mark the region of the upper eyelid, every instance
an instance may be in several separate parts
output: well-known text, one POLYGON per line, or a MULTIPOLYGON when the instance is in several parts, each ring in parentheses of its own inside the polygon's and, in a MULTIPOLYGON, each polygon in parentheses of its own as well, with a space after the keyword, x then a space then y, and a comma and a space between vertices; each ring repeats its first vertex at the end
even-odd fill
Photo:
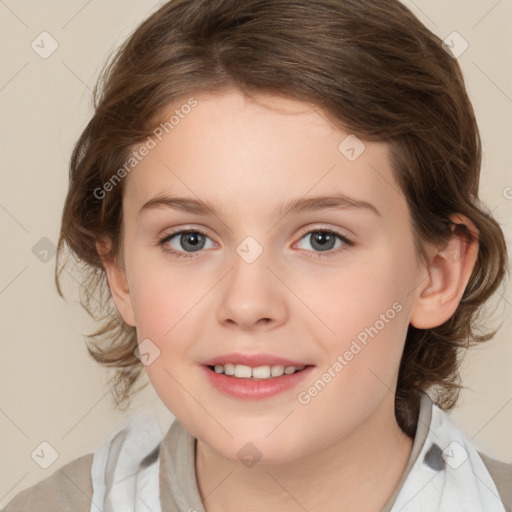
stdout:
POLYGON ((343 233, 338 229, 325 226, 324 227, 320 226, 321 227, 309 227, 305 228, 302 230, 300 230, 300 235, 301 237, 312 232, 323 231, 331 232, 338 236, 344 237, 350 240, 351 236, 343 233))

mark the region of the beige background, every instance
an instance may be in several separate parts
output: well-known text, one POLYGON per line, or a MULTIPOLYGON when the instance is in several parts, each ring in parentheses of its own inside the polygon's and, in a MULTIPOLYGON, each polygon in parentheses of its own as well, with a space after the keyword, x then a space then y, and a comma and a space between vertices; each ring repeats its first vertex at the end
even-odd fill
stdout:
MULTIPOLYGON (((44 264, 31 251, 45 237, 56 243, 67 182, 67 167, 73 144, 91 115, 91 91, 103 61, 142 19, 160 4, 151 0, 65 1, 7 0, 0 2, 0 42, 3 49, 3 63, 0 73, 2 184, 0 191, 0 221, 2 228, 0 288, 0 312, 2 323, 0 422, 1 443, 0 506, 4 505, 18 492, 45 477, 69 461, 94 449, 119 427, 126 414, 116 411, 105 387, 108 374, 87 355, 83 335, 91 324, 73 299, 66 303, 58 297, 53 284, 54 257, 44 264), (60 46, 48 59, 42 59, 30 46, 42 31, 48 31, 60 46), (30 455, 44 440, 56 450, 59 456, 48 469, 39 468, 30 455)), ((459 58, 482 132, 485 153, 480 193, 506 233, 511 249, 512 207, 512 140, 512 71, 510 67, 512 0, 403 0, 427 26, 443 39, 456 30, 470 45, 459 58)), ((468 387, 452 417, 477 448, 494 457, 512 462, 512 342, 512 295, 507 284, 489 309, 489 316, 504 323, 497 337, 483 348, 472 350, 465 359, 462 378, 468 387)), ((150 388, 135 400, 135 407, 154 407, 165 421, 172 417, 150 388)))

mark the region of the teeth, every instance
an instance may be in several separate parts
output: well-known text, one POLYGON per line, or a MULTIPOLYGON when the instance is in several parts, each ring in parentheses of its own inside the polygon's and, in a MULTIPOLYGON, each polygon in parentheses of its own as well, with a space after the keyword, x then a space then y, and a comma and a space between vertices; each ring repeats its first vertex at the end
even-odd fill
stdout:
MULTIPOLYGON (((232 364, 226 364, 224 367, 224 371, 225 375, 229 375, 233 376, 235 373, 235 366, 232 364)), ((223 366, 221 365, 220 365, 221 367, 223 366)))
POLYGON ((284 374, 290 375, 305 368, 305 365, 299 366, 298 367, 292 366, 275 365, 271 366, 261 366, 253 368, 245 365, 226 363, 225 365, 217 364, 213 367, 216 373, 223 373, 229 376, 233 376, 237 378, 243 378, 266 379, 282 376, 284 374))
POLYGON ((284 366, 278 365, 276 365, 271 367, 271 373, 272 377, 275 377, 283 375, 285 370, 284 366))
POLYGON ((256 379, 267 379, 271 377, 271 367, 269 366, 262 366, 258 367, 252 368, 252 374, 251 376, 256 379))
POLYGON ((250 378, 252 375, 252 371, 250 367, 249 366, 241 365, 235 365, 235 377, 240 378, 250 378))

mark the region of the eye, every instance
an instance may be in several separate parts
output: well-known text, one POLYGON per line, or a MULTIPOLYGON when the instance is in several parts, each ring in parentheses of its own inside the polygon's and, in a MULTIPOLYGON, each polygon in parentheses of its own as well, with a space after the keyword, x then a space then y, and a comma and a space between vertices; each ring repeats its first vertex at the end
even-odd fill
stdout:
MULTIPOLYGON (((168 252, 177 257, 193 257, 193 253, 205 248, 206 242, 209 237, 204 233, 198 230, 183 230, 172 233, 159 241, 159 244, 164 251, 168 252)), ((213 247, 216 244, 212 241, 213 247)))
MULTIPOLYGON (((193 229, 182 230, 166 235, 163 239, 159 240, 159 244, 165 252, 169 253, 175 257, 180 257, 193 258, 195 252, 200 252, 202 249, 215 247, 216 243, 211 240, 206 234, 199 230, 193 229), (211 244, 208 248, 206 241, 210 240, 211 244)), ((317 228, 303 232, 300 240, 310 240, 309 244, 313 250, 303 247, 298 247, 312 253, 313 257, 323 258, 337 255, 341 252, 346 250, 348 246, 353 246, 356 244, 342 234, 331 229, 317 228), (336 245, 337 240, 341 242, 336 245)))
MULTIPOLYGON (((354 246, 355 244, 345 236, 337 232, 330 229, 317 228, 306 231, 302 236, 300 240, 309 240, 309 244, 312 248, 314 256, 320 258, 334 256, 346 250, 347 246, 354 246), (341 242, 336 246, 337 239, 341 242)), ((306 247, 298 247, 303 249, 306 247)))

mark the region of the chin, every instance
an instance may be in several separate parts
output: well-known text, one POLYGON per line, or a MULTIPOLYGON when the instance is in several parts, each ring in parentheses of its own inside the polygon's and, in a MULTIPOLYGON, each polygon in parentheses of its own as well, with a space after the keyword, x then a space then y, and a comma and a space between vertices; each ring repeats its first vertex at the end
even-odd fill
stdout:
MULTIPOLYGON (((302 456, 300 447, 304 446, 307 441, 303 440, 299 442, 295 441, 290 437, 289 432, 284 431, 284 436, 271 434, 268 438, 266 434, 248 436, 247 433, 239 436, 235 435, 229 446, 223 445, 218 447, 217 451, 224 457, 238 463, 241 463, 249 468, 256 464, 265 464, 274 465, 290 463, 302 456), (270 439, 273 435, 274 439, 270 439)), ((270 428, 267 433, 272 430, 270 428)))

